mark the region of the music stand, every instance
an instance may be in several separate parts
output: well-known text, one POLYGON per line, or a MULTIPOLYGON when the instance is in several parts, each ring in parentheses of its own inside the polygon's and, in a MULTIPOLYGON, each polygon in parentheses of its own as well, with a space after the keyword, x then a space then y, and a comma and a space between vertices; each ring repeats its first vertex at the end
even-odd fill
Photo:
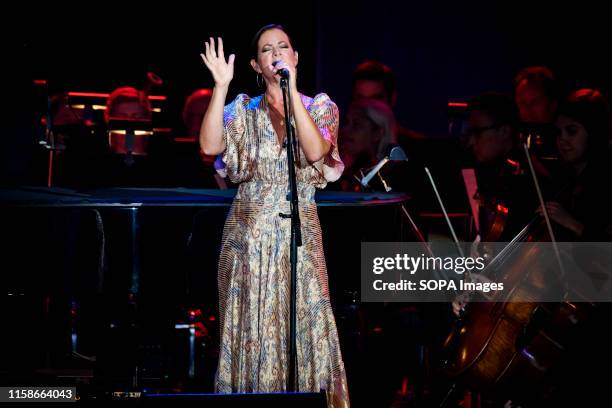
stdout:
POLYGON ((121 118, 110 118, 108 126, 108 142, 111 149, 114 153, 125 155, 124 161, 128 166, 134 163, 133 155, 144 156, 147 154, 148 139, 153 133, 151 120, 128 120, 121 118))

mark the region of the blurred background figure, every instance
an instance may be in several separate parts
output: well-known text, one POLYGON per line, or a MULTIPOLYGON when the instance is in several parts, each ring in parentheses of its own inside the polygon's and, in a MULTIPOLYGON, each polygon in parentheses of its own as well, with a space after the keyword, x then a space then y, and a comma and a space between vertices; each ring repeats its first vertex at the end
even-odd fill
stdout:
POLYGON ((206 155, 201 151, 199 144, 199 136, 202 122, 212 96, 212 90, 208 88, 203 88, 193 91, 186 99, 183 107, 182 116, 186 134, 185 137, 175 137, 175 150, 178 161, 177 166, 180 173, 179 177, 185 180, 189 180, 188 185, 193 186, 198 186, 204 188, 217 188, 226 189, 229 182, 219 175, 215 170, 215 166, 220 168, 224 167, 221 159, 214 156, 206 155))
POLYGON ((203 118, 212 97, 212 90, 208 88, 203 88, 195 91, 188 96, 183 107, 182 118, 187 132, 187 136, 197 141, 199 134, 203 118))
POLYGON ((524 123, 537 123, 542 124, 554 122, 556 112, 559 102, 560 96, 560 87, 553 73, 549 68, 542 66, 530 66, 520 71, 514 79, 515 101, 518 108, 520 121, 524 123))
POLYGON ((68 96, 65 94, 58 94, 51 97, 50 108, 51 126, 53 139, 50 143, 58 153, 65 151, 67 145, 71 139, 75 139, 85 126, 82 116, 80 111, 71 107, 68 102, 68 96))
MULTIPOLYGON (((542 66, 531 66, 521 70, 514 78, 514 91, 515 101, 518 111, 520 124, 519 131, 521 140, 528 142, 535 158, 542 161, 545 166, 547 161, 555 160, 557 156, 555 144, 555 135, 554 122, 559 102, 562 97, 561 86, 553 73, 549 68, 542 66)), ((543 168, 537 171, 543 174, 543 168)))
POLYGON ((135 155, 143 156, 147 154, 147 147, 149 138, 152 134, 152 108, 146 93, 131 87, 121 87, 113 91, 108 98, 105 113, 105 120, 107 123, 109 131, 109 144, 113 152, 126 155, 125 162, 129 166, 132 162, 132 156, 135 155))
MULTIPOLYGON (((391 109, 395 108, 398 96, 396 78, 395 74, 389 66, 377 61, 365 61, 357 66, 353 74, 352 91, 352 101, 369 100, 376 100, 387 104, 391 109)), ((408 154, 414 149, 414 142, 420 140, 424 139, 424 135, 411 129, 406 128, 398 124, 397 127, 397 141, 408 154)))
POLYGON ((61 93, 51 97, 49 116, 51 120, 50 129, 51 140, 47 142, 52 155, 51 163, 49 167, 51 174, 51 185, 79 189, 103 186, 106 161, 108 157, 108 147, 103 133, 99 125, 90 119, 88 111, 84 109, 77 109, 71 105, 67 94, 61 93))
POLYGON ((172 135, 153 127, 153 113, 147 92, 130 87, 121 87, 112 92, 108 99, 105 115, 109 130, 109 143, 114 155, 109 176, 115 186, 173 187, 226 188, 222 178, 217 177, 214 167, 215 157, 203 155, 199 149, 198 139, 201 123, 212 94, 211 89, 197 89, 186 98, 182 111, 182 124, 172 135))
POLYGON ((396 78, 390 67, 378 61, 365 61, 357 66, 353 74, 353 79, 352 100, 355 101, 365 99, 374 99, 385 103, 390 107, 394 107, 397 100, 396 78))
MULTIPOLYGON (((393 110, 397 99, 396 81, 394 73, 388 66, 376 61, 366 61, 356 68, 353 78, 352 101, 347 110, 345 124, 340 130, 339 140, 341 153, 345 168, 340 184, 343 191, 390 191, 407 193, 410 199, 405 208, 419 227, 424 225, 418 214, 422 208, 426 189, 420 145, 425 139, 423 135, 399 125, 393 110), (366 188, 359 183, 368 172, 386 157, 395 146, 401 148, 407 156, 407 161, 388 161, 368 183, 366 188)), ((425 353, 423 342, 425 338, 421 310, 413 304, 390 304, 380 307, 360 306, 360 312, 364 323, 365 353, 371 361, 370 366, 384 374, 375 379, 369 378, 363 385, 378 395, 379 406, 391 406, 401 393, 408 395, 423 381, 424 366, 422 357, 425 353), (384 360, 385 368, 378 366, 384 360)), ((358 389, 364 379, 358 375, 355 380, 358 389)))
POLYGON ((115 155, 111 158, 108 176, 111 185, 118 186, 144 186, 157 185, 160 174, 146 157, 149 152, 149 142, 152 135, 152 109, 147 93, 132 87, 121 87, 116 89, 109 95, 104 116, 108 127, 108 141, 110 149, 115 155))
POLYGON ((342 146, 343 162, 346 158, 345 173, 354 173, 361 168, 373 166, 379 160, 383 158, 388 146, 397 143, 397 127, 394 114, 388 105, 377 100, 369 100, 365 99, 353 102, 348 109, 346 117, 346 125, 341 129, 342 137, 340 142, 342 146))
POLYGON ((374 166, 385 157, 391 147, 397 143, 397 127, 394 114, 388 104, 376 99, 360 99, 351 103, 347 112, 345 125, 340 131, 340 152, 346 168, 340 181, 341 189, 348 191, 360 191, 358 179, 362 178, 369 168, 374 166))
POLYGON ((144 92, 132 87, 122 87, 114 90, 109 96, 106 107, 105 116, 107 123, 113 120, 152 122, 152 108, 147 96, 144 92))

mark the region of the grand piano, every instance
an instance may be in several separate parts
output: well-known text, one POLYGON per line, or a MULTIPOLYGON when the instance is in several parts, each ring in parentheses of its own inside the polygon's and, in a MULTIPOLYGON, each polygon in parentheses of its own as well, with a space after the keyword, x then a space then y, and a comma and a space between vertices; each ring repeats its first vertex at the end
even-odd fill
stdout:
MULTIPOLYGON (((236 190, 133 188, 114 188, 78 191, 58 188, 23 187, 0 190, 1 220, 4 236, 0 252, 3 266, 1 285, 3 334, 0 361, 0 381, 12 385, 16 380, 38 384, 41 380, 70 383, 76 381, 108 389, 149 386, 185 390, 197 382, 199 390, 212 391, 218 337, 216 267, 223 225, 236 190)), ((402 208, 408 201, 407 195, 384 193, 365 194, 321 191, 316 197, 323 234, 331 294, 342 340, 349 349, 357 331, 355 305, 359 303, 360 243, 366 241, 400 241, 415 240, 402 208)))

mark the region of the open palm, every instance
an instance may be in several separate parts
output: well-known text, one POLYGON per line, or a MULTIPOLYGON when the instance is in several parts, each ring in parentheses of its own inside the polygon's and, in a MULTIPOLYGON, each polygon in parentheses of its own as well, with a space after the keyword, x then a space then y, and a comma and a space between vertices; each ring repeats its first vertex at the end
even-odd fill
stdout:
POLYGON ((225 58, 222 39, 218 36, 218 47, 215 51, 215 41, 211 36, 209 41, 205 42, 205 52, 200 54, 203 61, 213 76, 215 83, 215 85, 220 87, 229 85, 233 77, 234 69, 234 63, 235 55, 231 54, 226 62, 225 58))

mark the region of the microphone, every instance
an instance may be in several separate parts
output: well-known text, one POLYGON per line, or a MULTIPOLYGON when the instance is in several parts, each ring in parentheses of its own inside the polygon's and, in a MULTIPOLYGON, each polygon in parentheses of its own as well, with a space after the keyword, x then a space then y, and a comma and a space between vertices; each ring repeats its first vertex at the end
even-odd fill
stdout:
MULTIPOLYGON (((285 68, 283 68, 277 71, 278 76, 279 75, 283 78, 289 78, 289 70, 285 68)), ((281 61, 275 61, 271 64, 274 66, 275 66, 281 61)))
POLYGON ((405 153, 402 148, 398 146, 392 147, 388 156, 386 156, 367 173, 360 181, 360 182, 363 187, 367 187, 370 181, 380 170, 387 162, 392 161, 407 161, 408 159, 405 153))

